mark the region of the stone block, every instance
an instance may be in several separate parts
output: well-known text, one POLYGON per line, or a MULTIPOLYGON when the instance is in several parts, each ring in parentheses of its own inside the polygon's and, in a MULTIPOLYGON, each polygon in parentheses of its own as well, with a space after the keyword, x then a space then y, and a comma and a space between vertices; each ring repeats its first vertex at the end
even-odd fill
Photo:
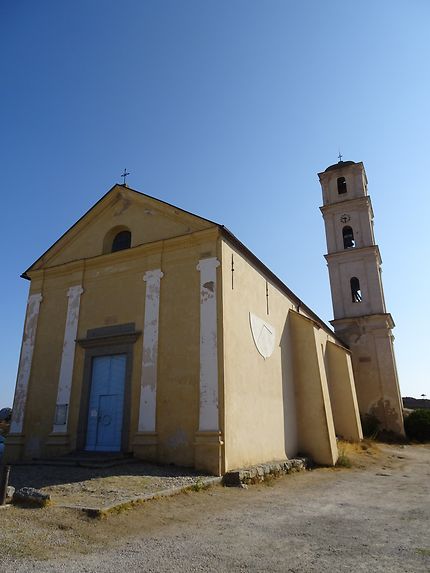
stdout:
POLYGON ((12 501, 14 504, 38 507, 44 507, 49 504, 51 499, 50 495, 40 491, 34 488, 28 487, 23 487, 13 493, 12 501))

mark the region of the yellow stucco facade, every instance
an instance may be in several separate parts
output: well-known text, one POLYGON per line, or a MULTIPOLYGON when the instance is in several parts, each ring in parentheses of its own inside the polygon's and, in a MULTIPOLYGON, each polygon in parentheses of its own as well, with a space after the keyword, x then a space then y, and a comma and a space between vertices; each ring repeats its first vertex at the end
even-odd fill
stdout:
POLYGON ((337 458, 336 434, 354 440, 362 438, 349 352, 326 326, 224 227, 120 185, 115 186, 23 274, 31 281, 7 455, 9 460, 55 456, 74 451, 119 451, 152 461, 190 466, 219 476, 230 469, 293 456, 303 452, 321 464, 334 464, 337 458), (131 233, 130 246, 111 253, 114 239, 121 233, 131 233))

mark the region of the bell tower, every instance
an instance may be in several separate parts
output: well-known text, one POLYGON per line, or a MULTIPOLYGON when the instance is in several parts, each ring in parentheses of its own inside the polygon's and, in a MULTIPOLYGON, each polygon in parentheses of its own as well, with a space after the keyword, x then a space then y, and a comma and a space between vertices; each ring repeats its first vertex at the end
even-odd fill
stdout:
POLYGON ((402 405, 394 353, 392 329, 394 325, 393 319, 386 309, 381 274, 381 255, 374 236, 372 203, 367 191, 367 179, 363 162, 340 161, 318 174, 322 188, 323 202, 321 209, 325 225, 327 248, 326 258, 329 272, 334 318, 331 322, 336 333, 351 350, 358 402, 361 414, 374 414, 380 422, 380 429, 404 435, 402 405))

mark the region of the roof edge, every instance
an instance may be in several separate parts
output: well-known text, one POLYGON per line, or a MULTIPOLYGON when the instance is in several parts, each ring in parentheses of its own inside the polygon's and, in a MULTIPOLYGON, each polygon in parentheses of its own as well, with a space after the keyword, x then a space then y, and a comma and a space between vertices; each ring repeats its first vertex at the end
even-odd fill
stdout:
POLYGON ((256 267, 269 277, 271 281, 275 284, 290 298, 295 302, 299 309, 301 308, 305 309, 309 316, 337 341, 342 347, 349 349, 345 342, 339 338, 331 328, 313 311, 271 270, 226 227, 222 225, 219 225, 220 230, 222 235, 229 240, 249 259, 254 263, 256 267))

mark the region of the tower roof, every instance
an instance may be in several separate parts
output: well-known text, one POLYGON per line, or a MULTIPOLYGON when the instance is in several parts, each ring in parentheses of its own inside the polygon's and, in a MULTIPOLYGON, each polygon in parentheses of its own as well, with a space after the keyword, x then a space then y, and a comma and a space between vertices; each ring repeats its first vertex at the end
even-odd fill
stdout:
POLYGON ((347 166, 356 164, 356 162, 352 161, 339 161, 339 162, 330 166, 325 169, 325 172, 331 171, 342 168, 347 166))

